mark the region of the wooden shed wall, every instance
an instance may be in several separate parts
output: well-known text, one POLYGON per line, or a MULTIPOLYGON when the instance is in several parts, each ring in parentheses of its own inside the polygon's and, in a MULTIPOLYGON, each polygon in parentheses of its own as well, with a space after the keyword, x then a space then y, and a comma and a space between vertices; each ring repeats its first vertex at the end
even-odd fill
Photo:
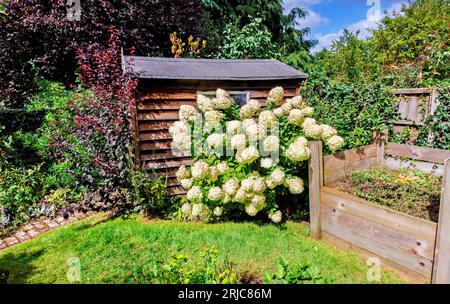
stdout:
POLYGON ((179 185, 175 177, 175 173, 182 164, 188 165, 192 163, 192 158, 185 156, 174 156, 171 151, 171 136, 168 132, 169 127, 178 119, 178 112, 181 105, 196 105, 197 91, 211 91, 220 88, 230 91, 249 91, 251 99, 256 99, 264 106, 268 93, 273 87, 282 86, 285 90, 285 98, 289 98, 298 94, 300 80, 258 81, 246 81, 242 82, 232 81, 185 81, 155 80, 149 81, 141 80, 138 88, 136 118, 137 116, 137 134, 138 148, 137 155, 142 169, 154 172, 159 175, 164 174, 168 175, 168 184, 171 194, 181 194, 186 192, 179 185))

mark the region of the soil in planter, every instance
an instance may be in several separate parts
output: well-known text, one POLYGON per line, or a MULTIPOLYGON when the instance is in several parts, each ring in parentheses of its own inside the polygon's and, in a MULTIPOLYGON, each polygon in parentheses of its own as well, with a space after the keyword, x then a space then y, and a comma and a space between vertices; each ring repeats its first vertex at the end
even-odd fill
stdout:
POLYGON ((416 217, 432 221, 437 223, 439 210, 442 178, 416 170, 406 169, 400 169, 394 170, 376 167, 373 168, 355 171, 346 176, 341 178, 331 186, 337 189, 349 193, 364 199, 416 217))

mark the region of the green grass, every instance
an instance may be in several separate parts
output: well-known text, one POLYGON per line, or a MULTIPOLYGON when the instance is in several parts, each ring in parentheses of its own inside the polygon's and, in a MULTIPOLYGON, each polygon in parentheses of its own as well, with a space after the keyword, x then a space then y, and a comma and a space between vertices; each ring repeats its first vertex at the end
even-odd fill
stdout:
MULTIPOLYGON (((165 221, 146 221, 141 218, 106 220, 104 215, 98 215, 67 227, 56 229, 30 241, 0 252, 0 269, 8 269, 10 273, 9 283, 67 283, 66 274, 69 268, 66 261, 71 257, 78 257, 81 262, 81 283, 133 283, 129 275, 150 269, 159 261, 167 261, 175 254, 182 253, 192 257, 194 263, 198 263, 198 252, 209 246, 217 246, 222 257, 228 256, 236 265, 239 270, 254 273, 261 273, 265 271, 273 271, 277 259, 282 254, 292 265, 306 259, 322 270, 323 275, 335 278, 335 283, 366 283, 367 266, 364 261, 352 253, 340 251, 322 242, 309 239, 309 228, 304 224, 290 222, 280 227, 273 225, 260 225, 253 223, 226 223, 218 224, 184 223, 165 221)), ((396 283, 403 282, 391 273, 383 272, 382 283, 396 283)))

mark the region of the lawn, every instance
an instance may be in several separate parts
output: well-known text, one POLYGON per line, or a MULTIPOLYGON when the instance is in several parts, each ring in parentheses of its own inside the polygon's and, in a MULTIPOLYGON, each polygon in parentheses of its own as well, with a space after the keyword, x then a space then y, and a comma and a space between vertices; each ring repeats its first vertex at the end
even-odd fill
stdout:
MULTIPOLYGON (((166 261, 179 252, 193 258, 194 263, 198 262, 198 252, 209 246, 217 246, 222 257, 230 257, 240 271, 257 274, 275 269, 275 262, 281 254, 292 264, 307 260, 320 269, 325 277, 334 277, 336 283, 366 283, 367 266, 365 262, 352 253, 340 251, 329 245, 309 238, 309 227, 305 224, 289 222, 283 226, 267 225, 260 225, 253 223, 225 223, 217 224, 185 223, 157 220, 150 221, 140 217, 108 220, 105 215, 98 215, 66 227, 59 228, 30 241, 0 252, 0 269, 6 269, 10 271, 9 283, 67 283, 66 274, 69 267, 66 261, 72 257, 78 257, 81 262, 81 283, 134 283, 130 276, 150 269, 159 261, 166 261)), ((403 282, 392 273, 382 272, 382 283, 398 283, 403 282)))

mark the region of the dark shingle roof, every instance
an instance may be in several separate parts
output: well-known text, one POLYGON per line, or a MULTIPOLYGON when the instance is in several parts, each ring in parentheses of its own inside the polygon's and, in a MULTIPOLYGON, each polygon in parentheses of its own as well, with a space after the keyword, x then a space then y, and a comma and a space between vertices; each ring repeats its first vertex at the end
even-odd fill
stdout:
MULTIPOLYGON (((184 59, 147 57, 133 56, 133 73, 140 78, 159 79, 178 79, 201 80, 269 80, 292 79, 304 79, 308 76, 285 64, 273 59, 234 60, 216 59, 184 59)), ((122 58, 123 69, 126 70, 130 59, 129 55, 122 58)))

